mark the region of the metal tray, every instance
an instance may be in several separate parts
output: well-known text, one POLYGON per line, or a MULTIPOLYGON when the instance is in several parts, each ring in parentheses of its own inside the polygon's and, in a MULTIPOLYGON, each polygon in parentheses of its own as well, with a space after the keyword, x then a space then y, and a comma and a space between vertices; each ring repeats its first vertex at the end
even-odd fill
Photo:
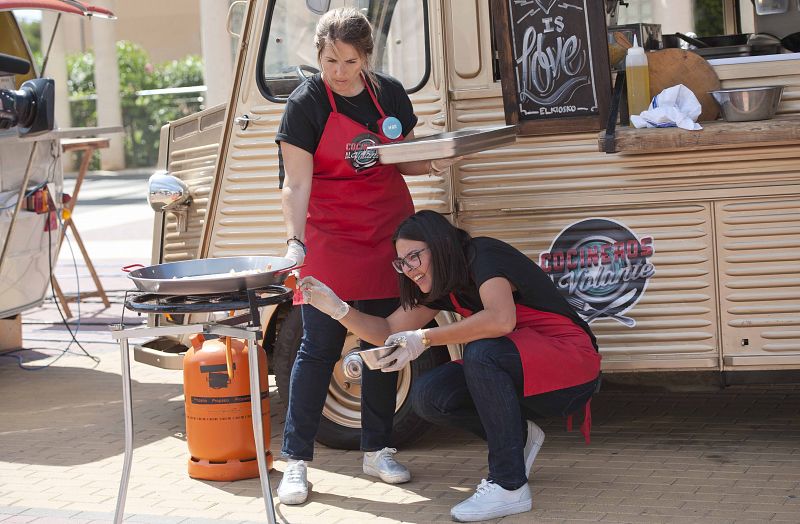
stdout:
POLYGON ((517 131, 517 126, 501 126, 488 128, 470 129, 441 133, 401 142, 369 147, 370 150, 377 150, 381 163, 392 164, 413 161, 420 161, 454 157, 467 155, 482 151, 506 146, 515 143, 517 131))

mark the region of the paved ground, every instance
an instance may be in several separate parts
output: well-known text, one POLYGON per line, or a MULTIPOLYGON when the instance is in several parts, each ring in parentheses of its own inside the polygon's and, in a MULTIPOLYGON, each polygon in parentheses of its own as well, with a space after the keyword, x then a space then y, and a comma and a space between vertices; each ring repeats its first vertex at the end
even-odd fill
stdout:
MULTIPOLYGON (((593 444, 584 446, 577 432, 567 433, 560 420, 546 422, 547 441, 535 465, 533 478, 534 512, 501 522, 555 521, 666 522, 800 522, 800 387, 734 387, 723 391, 678 394, 638 389, 606 389, 594 400, 593 444)), ((118 318, 119 304, 107 312, 94 299, 83 304, 86 320, 78 336, 99 363, 77 354, 77 347, 45 369, 24 372, 10 356, 0 358, 0 451, 0 522, 107 522, 113 514, 122 460, 123 439, 118 347, 110 342, 105 326, 118 318)), ((413 470, 414 481, 399 487, 374 482, 360 472, 360 454, 319 447, 309 475, 314 491, 308 503, 298 507, 277 506, 281 522, 448 522, 450 506, 462 499, 486 472, 484 444, 469 435, 455 431, 430 432, 399 455, 413 470)), ((136 447, 127 506, 129 522, 266 521, 259 486, 255 480, 221 483, 197 481, 187 477, 181 374, 133 363, 136 447)), ((30 350, 18 354, 28 367, 47 364, 58 349, 67 347, 66 330, 52 322, 56 313, 52 302, 26 316, 25 335, 30 350)), ((270 388, 272 449, 279 449, 283 422, 283 405, 270 388)), ((278 459, 271 479, 274 489, 285 463, 278 459)))
MULTIPOLYGON (((740 387, 723 391, 671 393, 653 389, 606 387, 593 402, 594 424, 591 446, 585 446, 578 432, 567 433, 560 419, 541 424, 548 434, 531 479, 535 507, 530 514, 502 519, 501 523, 543 521, 568 522, 800 522, 800 386, 740 387)), ((16 353, 26 367, 50 366, 35 370, 22 370, 13 356, 0 356, 0 523, 109 522, 113 515, 122 462, 123 438, 119 351, 108 335, 107 325, 118 321, 123 290, 129 287, 117 268, 146 257, 148 215, 132 200, 117 202, 115 218, 106 220, 102 214, 78 223, 115 304, 105 311, 95 298, 82 303, 78 339, 99 362, 90 361, 73 343, 68 353, 54 361, 70 340, 52 301, 24 315, 25 351, 16 353)), ((374 482, 360 471, 360 454, 319 447, 308 476, 314 491, 307 504, 293 507, 277 506, 279 521, 295 523, 398 522, 420 523, 449 521, 449 507, 466 497, 486 473, 485 445, 478 439, 454 430, 429 432, 397 456, 412 468, 413 482, 397 487, 374 482)), ((187 475, 181 373, 132 363, 136 447, 126 510, 127 522, 159 523, 266 522, 263 502, 257 480, 223 483, 192 480, 187 475)), ((270 387, 272 450, 279 450, 283 425, 283 405, 270 387)), ((63 248, 56 274, 66 290, 76 272, 63 248)), ((278 459, 270 480, 275 488, 286 464, 278 459)), ((90 288, 80 259, 77 267, 82 289, 90 288)), ((86 219, 93 208, 86 204, 86 219)))

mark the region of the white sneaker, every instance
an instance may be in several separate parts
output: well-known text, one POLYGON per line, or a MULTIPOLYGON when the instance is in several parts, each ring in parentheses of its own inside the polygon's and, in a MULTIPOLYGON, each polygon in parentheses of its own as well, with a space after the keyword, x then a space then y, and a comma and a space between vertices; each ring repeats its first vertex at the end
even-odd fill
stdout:
POLYGON ((493 482, 483 479, 477 487, 476 492, 469 498, 455 506, 451 510, 451 517, 457 522, 468 522, 481 521, 529 511, 532 507, 532 500, 529 486, 527 483, 515 490, 507 490, 493 482))
POLYGON ((368 475, 378 477, 384 482, 391 484, 396 484, 408 482, 411 477, 409 470, 404 466, 395 461, 393 455, 398 451, 394 448, 386 448, 373 452, 365 452, 363 459, 363 472, 368 475))
POLYGON ((307 475, 307 464, 302 460, 295 461, 290 459, 277 490, 277 494, 279 499, 282 504, 292 505, 301 504, 306 501, 308 496, 307 475))
POLYGON ((525 471, 526 477, 530 478, 530 472, 534 461, 545 439, 545 433, 541 428, 532 421, 527 420, 528 434, 524 449, 525 471))

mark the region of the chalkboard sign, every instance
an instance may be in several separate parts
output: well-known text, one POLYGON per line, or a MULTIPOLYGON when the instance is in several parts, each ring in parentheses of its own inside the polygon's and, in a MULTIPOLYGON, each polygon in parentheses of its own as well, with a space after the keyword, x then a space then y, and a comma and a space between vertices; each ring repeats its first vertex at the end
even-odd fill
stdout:
POLYGON ((507 124, 518 125, 519 135, 536 135, 591 131, 605 127, 608 111, 611 87, 604 5, 601 0, 491 0, 491 5, 496 42, 500 57, 500 69, 507 124))

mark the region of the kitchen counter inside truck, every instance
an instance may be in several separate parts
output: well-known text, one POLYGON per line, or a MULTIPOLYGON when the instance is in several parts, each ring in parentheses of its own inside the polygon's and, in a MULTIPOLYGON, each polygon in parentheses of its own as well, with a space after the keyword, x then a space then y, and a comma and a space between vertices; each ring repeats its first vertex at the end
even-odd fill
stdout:
POLYGON ((703 130, 689 131, 675 128, 659 129, 638 129, 631 127, 618 127, 613 137, 607 137, 604 130, 598 137, 598 150, 610 153, 647 153, 688 151, 710 149, 738 148, 750 146, 787 145, 800 143, 800 53, 784 54, 708 60, 721 80, 722 89, 771 85, 784 85, 785 89, 777 114, 773 119, 748 122, 726 122, 722 120, 701 123, 703 130))

